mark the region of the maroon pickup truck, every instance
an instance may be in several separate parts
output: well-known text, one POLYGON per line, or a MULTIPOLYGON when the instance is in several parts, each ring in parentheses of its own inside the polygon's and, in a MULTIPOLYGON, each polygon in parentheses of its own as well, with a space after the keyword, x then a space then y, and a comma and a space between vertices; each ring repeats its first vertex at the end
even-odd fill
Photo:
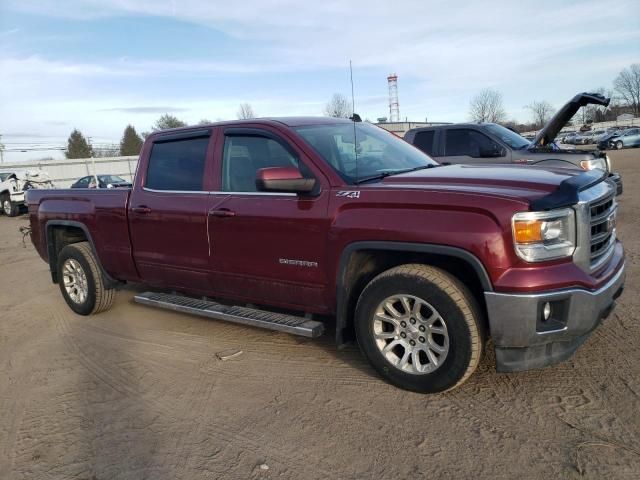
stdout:
POLYGON ((225 122, 153 133, 145 141, 132 189, 96 190, 30 190, 27 195, 32 240, 71 309, 84 316, 109 309, 120 284, 139 281, 153 289, 134 298, 143 304, 313 337, 322 335, 326 322, 333 326, 338 344, 356 338, 364 355, 385 379, 403 388, 421 392, 436 392, 454 388, 466 380, 477 367, 488 338, 492 337, 498 371, 509 372, 542 367, 568 358, 610 312, 625 283, 624 254, 615 229, 616 210, 615 185, 601 172, 521 166, 442 166, 400 138, 365 122, 322 118, 291 118, 225 122))

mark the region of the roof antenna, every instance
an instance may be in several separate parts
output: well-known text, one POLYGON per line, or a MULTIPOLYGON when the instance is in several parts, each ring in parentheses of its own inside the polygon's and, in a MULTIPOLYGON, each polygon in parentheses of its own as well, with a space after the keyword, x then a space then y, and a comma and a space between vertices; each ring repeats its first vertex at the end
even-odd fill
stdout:
POLYGON ((356 126, 356 122, 361 122, 360 116, 355 113, 355 100, 354 91, 353 74, 352 63, 351 58, 349 62, 350 72, 351 91, 352 97, 352 116, 349 118, 353 121, 354 139, 354 146, 356 178, 356 184, 359 180, 358 169, 358 153, 357 149, 356 126))

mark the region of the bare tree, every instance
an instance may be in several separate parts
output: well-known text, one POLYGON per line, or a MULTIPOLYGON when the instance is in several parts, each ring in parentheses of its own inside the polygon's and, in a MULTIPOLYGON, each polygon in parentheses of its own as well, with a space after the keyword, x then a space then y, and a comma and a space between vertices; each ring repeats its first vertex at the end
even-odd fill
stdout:
POLYGON ((485 88, 472 98, 469 108, 469 112, 470 116, 473 121, 499 123, 505 121, 506 117, 506 113, 503 106, 502 94, 496 90, 489 88, 485 88))
POLYGON ((640 116, 640 64, 633 64, 628 68, 623 69, 614 80, 613 84, 616 91, 627 106, 631 107, 635 116, 640 116))
POLYGON ((251 119, 256 118, 256 116, 250 104, 248 103, 241 103, 237 115, 238 119, 251 119))
POLYGON ((530 104, 524 107, 531 111, 534 125, 536 129, 538 129, 545 125, 550 118, 554 110, 553 106, 549 102, 545 101, 535 101, 530 104))
POLYGON ((352 114, 350 106, 348 101, 344 95, 335 92, 330 101, 325 105, 324 109, 324 113, 326 116, 340 118, 349 118, 352 114))

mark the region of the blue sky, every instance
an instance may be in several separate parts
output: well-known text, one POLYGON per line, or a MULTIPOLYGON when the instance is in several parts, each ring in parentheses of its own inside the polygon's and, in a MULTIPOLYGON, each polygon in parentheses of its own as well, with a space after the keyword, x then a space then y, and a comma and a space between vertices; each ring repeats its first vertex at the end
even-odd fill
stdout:
MULTIPOLYGON (((498 1, 492 2, 324 0, 320 2, 285 0, 245 0, 241 2, 196 0, 169 1, 153 0, 0 0, 0 132, 7 147, 31 143, 63 145, 72 128, 78 128, 97 142, 117 142, 128 122, 143 132, 165 111, 193 124, 205 117, 212 120, 235 118, 239 103, 249 101, 259 116, 317 115, 334 92, 350 94, 348 63, 353 60, 357 112, 371 119, 389 115, 386 76, 393 71, 399 75, 400 117, 416 121, 466 121, 470 97, 486 86, 502 91, 506 109, 511 119, 528 120, 524 106, 534 100, 546 100, 558 107, 577 92, 602 87, 609 89, 619 70, 640 60, 640 1, 620 0, 612 4, 600 1, 498 1)), ((39 158, 52 152, 6 153, 5 161, 39 158)))

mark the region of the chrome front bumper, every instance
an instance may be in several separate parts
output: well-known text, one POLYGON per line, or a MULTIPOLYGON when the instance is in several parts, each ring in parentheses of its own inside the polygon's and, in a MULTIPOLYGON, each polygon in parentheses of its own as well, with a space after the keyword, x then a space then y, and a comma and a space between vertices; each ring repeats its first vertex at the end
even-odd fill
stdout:
POLYGON ((485 292, 490 331, 495 346, 497 370, 501 372, 518 371, 539 368, 556 363, 569 358, 586 339, 589 335, 612 310, 624 287, 625 275, 624 263, 613 278, 598 290, 570 289, 532 294, 510 294, 491 292, 485 292), (546 321, 542 311, 547 302, 551 308, 551 315, 546 321))

